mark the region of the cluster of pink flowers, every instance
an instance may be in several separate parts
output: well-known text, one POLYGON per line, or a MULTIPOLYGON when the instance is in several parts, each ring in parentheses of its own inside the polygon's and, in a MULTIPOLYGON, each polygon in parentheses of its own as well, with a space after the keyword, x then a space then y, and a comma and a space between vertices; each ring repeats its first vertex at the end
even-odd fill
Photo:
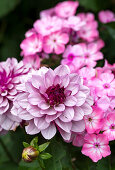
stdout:
MULTIPOLYGON (((25 128, 27 133, 31 135, 37 134, 40 132, 45 139, 50 139, 55 136, 57 130, 60 133, 65 142, 72 142, 74 146, 82 147, 82 153, 91 158, 95 162, 111 154, 109 145, 109 141, 115 140, 115 65, 110 65, 106 60, 104 67, 96 67, 98 60, 102 60, 104 58, 101 50, 104 46, 104 41, 99 38, 98 23, 95 19, 94 14, 90 13, 82 13, 76 14, 76 10, 80 4, 76 1, 65 1, 58 4, 53 8, 40 12, 40 18, 33 24, 33 28, 26 32, 25 37, 20 46, 22 51, 20 52, 24 60, 19 63, 14 59, 9 59, 5 62, 0 63, 0 131, 15 130, 18 125, 23 121, 25 121, 27 125, 25 128), (54 56, 54 55, 61 58, 61 65, 53 70, 44 66, 40 68, 42 60, 54 56)), ((108 11, 99 13, 99 20, 105 23, 115 20, 114 15, 108 11)))

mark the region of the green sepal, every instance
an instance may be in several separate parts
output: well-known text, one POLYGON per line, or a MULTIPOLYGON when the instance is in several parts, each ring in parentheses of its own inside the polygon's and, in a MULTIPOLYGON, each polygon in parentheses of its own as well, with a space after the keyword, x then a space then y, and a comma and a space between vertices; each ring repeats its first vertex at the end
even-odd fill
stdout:
POLYGON ((41 152, 43 151, 49 146, 50 142, 46 142, 46 143, 40 145, 36 148, 41 152))
POLYGON ((26 142, 23 142, 23 145, 25 148, 30 146, 31 145, 26 142))
POLYGON ((52 155, 48 153, 43 153, 39 155, 41 159, 48 159, 52 157, 52 155))
POLYGON ((31 146, 36 147, 38 146, 38 137, 35 137, 35 139, 34 137, 30 143, 31 146))

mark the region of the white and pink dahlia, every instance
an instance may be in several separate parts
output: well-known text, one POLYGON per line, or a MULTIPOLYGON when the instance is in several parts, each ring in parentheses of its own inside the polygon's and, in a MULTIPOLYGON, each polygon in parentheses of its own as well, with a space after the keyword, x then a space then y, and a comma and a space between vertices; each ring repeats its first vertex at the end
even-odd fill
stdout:
POLYGON ((85 129, 85 123, 83 119, 84 115, 91 114, 92 110, 91 106, 93 103, 93 101, 89 94, 90 93, 89 88, 83 85, 83 82, 79 75, 70 73, 69 68, 65 65, 60 65, 54 70, 43 67, 34 73, 25 83, 24 88, 24 92, 17 95, 14 101, 14 105, 12 109, 12 115, 18 116, 22 119, 27 121, 29 123, 26 127, 26 132, 29 134, 36 134, 40 132, 45 139, 51 139, 55 135, 57 130, 59 131, 64 140, 70 140, 72 133, 82 133, 85 129))
POLYGON ((21 119, 16 117, 17 116, 11 115, 10 110, 11 110, 12 102, 14 98, 17 94, 18 92, 16 88, 16 86, 20 83, 20 79, 24 74, 28 73, 29 69, 24 66, 22 61, 18 63, 16 59, 12 58, 11 60, 10 58, 5 61, 6 62, 1 62, 0 65, 0 125, 1 129, 0 132, 2 129, 6 130, 10 130, 15 129, 18 124, 19 126, 19 122, 21 122, 21 119))

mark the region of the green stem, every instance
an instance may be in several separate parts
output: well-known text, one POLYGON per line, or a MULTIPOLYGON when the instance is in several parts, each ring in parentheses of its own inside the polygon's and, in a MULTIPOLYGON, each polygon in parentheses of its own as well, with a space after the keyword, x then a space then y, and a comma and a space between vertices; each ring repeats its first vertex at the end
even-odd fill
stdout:
POLYGON ((7 155, 12 162, 16 163, 9 151, 4 143, 0 137, 0 143, 4 150, 7 155))

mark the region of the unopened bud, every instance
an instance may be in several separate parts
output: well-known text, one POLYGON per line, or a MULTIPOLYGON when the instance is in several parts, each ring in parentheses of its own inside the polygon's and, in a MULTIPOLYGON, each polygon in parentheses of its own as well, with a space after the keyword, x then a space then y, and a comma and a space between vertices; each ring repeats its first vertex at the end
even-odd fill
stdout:
POLYGON ((28 146, 30 147, 25 148, 22 153, 22 159, 26 162, 31 162, 37 158, 39 154, 39 151, 33 147, 32 146, 28 146))

